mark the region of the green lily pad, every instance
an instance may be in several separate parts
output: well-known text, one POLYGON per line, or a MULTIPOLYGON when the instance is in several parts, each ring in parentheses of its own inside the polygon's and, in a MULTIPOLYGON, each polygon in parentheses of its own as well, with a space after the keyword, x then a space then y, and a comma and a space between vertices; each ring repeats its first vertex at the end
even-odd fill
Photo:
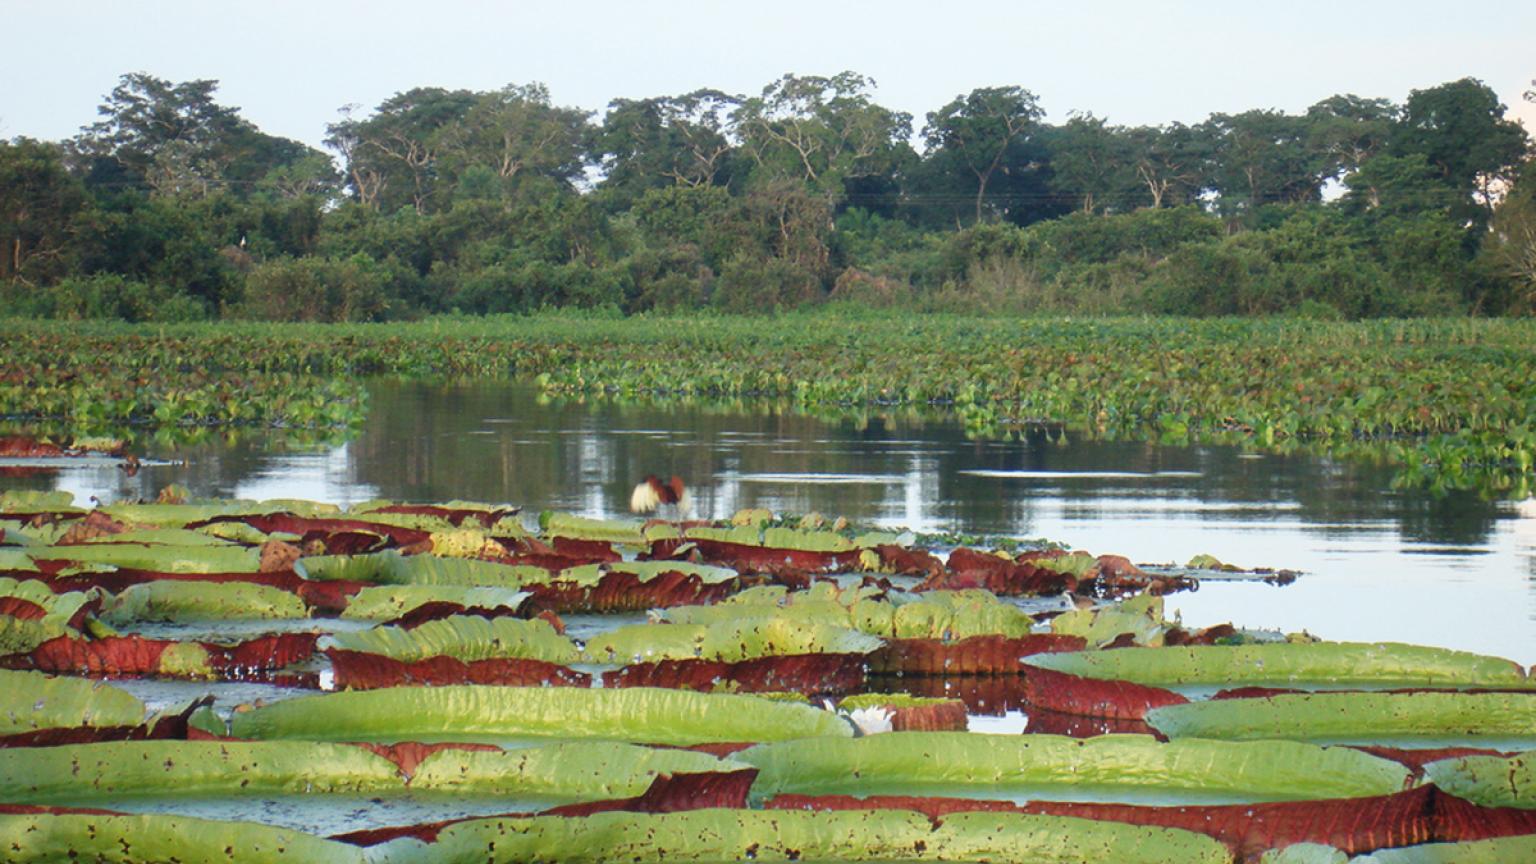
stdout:
POLYGON ((59 727, 136 725, 144 722, 145 706, 136 696, 104 683, 75 678, 49 676, 39 672, 0 670, 0 734, 59 727))
POLYGON ((764 744, 733 756, 761 769, 752 794, 763 797, 786 792, 816 794, 967 794, 990 798, 1013 789, 1044 797, 1075 797, 1091 793, 1104 800, 1137 801, 1154 795, 1217 797, 1251 802, 1391 794, 1402 789, 1409 776, 1404 767, 1359 751, 1283 741, 1227 742, 1192 739, 1161 742, 1147 735, 1108 735, 1083 740, 1051 735, 995 736, 966 733, 908 732, 844 740, 832 738, 764 744))
POLYGON ((1536 746, 1536 693, 1473 693, 1439 692, 1390 693, 1364 692, 1325 692, 1306 694, 1285 694, 1259 699, 1225 699, 1166 706, 1149 711, 1145 720, 1162 734, 1173 738, 1262 739, 1271 738, 1339 744, 1389 744, 1427 740, 1466 739, 1470 744, 1481 738, 1527 738, 1536 746))
POLYGON ((582 738, 668 744, 767 740, 853 734, 848 724, 829 711, 740 695, 701 694, 689 691, 646 688, 602 689, 543 687, 445 686, 389 688, 292 698, 233 715, 230 733, 237 737, 385 741, 418 740, 502 740, 510 738, 582 738))
POLYGON ((1069 652, 1031 657, 1030 664, 1086 677, 1127 680, 1151 685, 1251 685, 1300 686, 1313 684, 1526 689, 1536 687, 1519 666, 1508 660, 1446 649, 1391 643, 1269 643, 1261 644, 1130 648, 1107 651, 1069 652))
POLYGON ((448 656, 467 661, 497 658, 524 658, 564 664, 576 662, 580 655, 576 645, 543 620, 522 620, 508 617, 488 618, 466 615, 454 615, 409 628, 386 626, 360 631, 338 633, 322 638, 322 647, 378 654, 409 663, 437 656, 448 656))

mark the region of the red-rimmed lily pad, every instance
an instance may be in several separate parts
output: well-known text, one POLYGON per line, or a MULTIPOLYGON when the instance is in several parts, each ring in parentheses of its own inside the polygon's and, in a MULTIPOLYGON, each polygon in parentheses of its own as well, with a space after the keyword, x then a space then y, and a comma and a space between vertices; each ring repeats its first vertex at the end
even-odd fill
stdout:
POLYGON ((1124 681, 1087 678, 1032 666, 1024 676, 1024 698, 1031 705, 1059 713, 1107 719, 1142 720, 1150 709, 1188 703, 1188 698, 1170 690, 1124 681))
POLYGON ((530 608, 565 614, 583 612, 612 613, 718 602, 738 590, 741 580, 707 581, 698 575, 677 570, 670 570, 647 579, 633 572, 605 572, 594 585, 581 582, 555 581, 545 584, 526 586, 531 595, 527 602, 530 608))
POLYGON ((960 546, 951 552, 942 572, 931 576, 918 586, 918 591, 969 589, 984 589, 999 595, 1027 595, 1056 594, 1076 589, 1079 580, 1071 574, 1055 571, 1034 562, 1020 562, 960 546))
POLYGON ((704 692, 735 692, 752 693, 786 691, 814 695, 847 693, 861 688, 865 681, 865 659, 863 654, 813 653, 763 657, 734 662, 697 659, 672 659, 633 664, 603 673, 603 687, 657 687, 680 688, 704 692))
POLYGON ((143 638, 139 636, 110 636, 94 639, 61 636, 45 642, 29 653, 0 657, 0 666, 13 669, 33 669, 46 672, 129 677, 150 675, 197 678, 236 677, 250 673, 284 668, 313 656, 317 638, 314 633, 284 633, 264 636, 232 645, 143 638))
POLYGON ((332 665, 335 687, 342 689, 371 689, 415 685, 433 686, 459 684, 474 684, 512 686, 530 686, 549 685, 589 687, 593 681, 590 675, 557 663, 527 658, 492 658, 467 661, 447 656, 437 656, 411 661, 397 659, 382 655, 331 648, 324 652, 332 665))
POLYGON ((1041 653, 1082 650, 1085 643, 1081 637, 1052 634, 1032 634, 1020 637, 988 636, 975 636, 951 642, 938 639, 887 639, 885 645, 869 656, 871 671, 879 674, 894 673, 917 675, 995 675, 1016 674, 1026 669, 1025 658, 1041 653))

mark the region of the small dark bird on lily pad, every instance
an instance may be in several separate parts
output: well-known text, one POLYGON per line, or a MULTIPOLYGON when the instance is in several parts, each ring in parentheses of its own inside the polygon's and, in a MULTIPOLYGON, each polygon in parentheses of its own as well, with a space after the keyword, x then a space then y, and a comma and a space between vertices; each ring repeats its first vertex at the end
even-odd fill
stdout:
POLYGON ((669 481, 664 482, 655 475, 649 475, 635 487, 630 500, 630 510, 635 513, 650 513, 665 505, 675 505, 679 514, 691 510, 691 500, 683 480, 674 474, 669 481))

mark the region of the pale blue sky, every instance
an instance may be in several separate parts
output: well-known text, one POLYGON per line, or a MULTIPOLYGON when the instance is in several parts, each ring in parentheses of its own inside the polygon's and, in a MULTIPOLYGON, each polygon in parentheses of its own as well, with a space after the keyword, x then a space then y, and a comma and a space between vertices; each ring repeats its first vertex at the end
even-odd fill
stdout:
POLYGON ((8 33, 0 57, 0 137, 65 138, 94 119, 95 106, 123 72, 142 71, 173 80, 216 78, 221 99, 266 131, 318 145, 340 106, 354 102, 368 109, 399 90, 425 85, 486 90, 509 83, 546 82, 556 103, 600 111, 610 98, 677 94, 705 86, 752 94, 783 73, 831 74, 848 68, 876 78, 878 102, 913 114, 919 129, 925 113, 973 87, 1016 84, 1036 92, 1053 122, 1084 109, 1126 125, 1199 121, 1212 112, 1267 108, 1296 111, 1337 92, 1404 100, 1409 91, 1472 75, 1487 82, 1536 129, 1536 112, 1519 97, 1536 73, 1536 3, 1481 0, 1257 3, 1223 2, 1010 2, 849 2, 778 0, 769 3, 621 0, 556 3, 376 0, 372 2, 169 0, 0 0, 0 22, 8 33))

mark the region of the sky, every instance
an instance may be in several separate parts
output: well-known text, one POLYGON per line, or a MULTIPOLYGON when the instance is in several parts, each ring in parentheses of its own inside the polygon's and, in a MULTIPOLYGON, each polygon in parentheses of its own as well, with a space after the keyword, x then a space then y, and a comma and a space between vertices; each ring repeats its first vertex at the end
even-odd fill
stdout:
POLYGON ((876 80, 876 102, 912 114, 919 130, 925 114, 977 86, 1019 85, 1035 93, 1052 123, 1084 110, 1125 125, 1199 122, 1212 113, 1263 108, 1297 112, 1330 95, 1346 93, 1404 101, 1411 91, 1470 76, 1483 80, 1536 133, 1536 107, 1520 98, 1536 76, 1536 2, 1292 0, 1286 3, 1218 2, 1028 2, 775 0, 771 3, 611 0, 554 3, 398 0, 138 0, 0 0, 0 22, 8 32, 0 59, 0 138, 63 139, 94 120, 96 107, 122 74, 141 71, 175 82, 209 77, 221 82, 217 98, 265 131, 319 146, 342 105, 358 105, 362 114, 395 93, 420 85, 490 91, 509 83, 544 82, 556 104, 599 112, 612 99, 680 94, 704 87, 752 95, 786 72, 829 75, 851 69, 876 80))

